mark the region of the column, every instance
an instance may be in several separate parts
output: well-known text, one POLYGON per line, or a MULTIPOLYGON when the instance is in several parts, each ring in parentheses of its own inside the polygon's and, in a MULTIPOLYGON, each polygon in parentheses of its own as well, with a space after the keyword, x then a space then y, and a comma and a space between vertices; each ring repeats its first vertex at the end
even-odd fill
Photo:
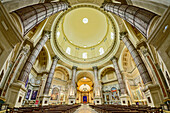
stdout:
POLYGON ((102 104, 102 100, 101 95, 102 97, 101 92, 101 87, 98 80, 98 67, 97 66, 93 66, 94 78, 94 95, 95 105, 99 105, 102 104))
POLYGON ((147 67, 146 69, 145 65, 142 60, 139 54, 134 46, 128 38, 128 36, 126 32, 121 32, 120 35, 122 40, 126 46, 130 53, 137 67, 141 77, 145 85, 147 84, 151 84, 152 82, 152 81, 148 72, 147 67))
POLYGON ((119 85, 121 94, 120 98, 122 106, 123 105, 128 105, 128 102, 130 105, 131 101, 128 95, 127 94, 126 85, 125 87, 125 82, 123 80, 122 73, 121 75, 120 69, 117 62, 117 58, 115 57, 114 57, 110 60, 114 63, 113 64, 115 70, 119 85))
POLYGON ((122 76, 117 62, 117 58, 115 57, 114 57, 110 60, 114 63, 113 64, 115 70, 118 81, 121 93, 121 96, 123 94, 127 94, 127 92, 124 81, 123 82, 123 77, 122 76))
POLYGON ((75 80, 77 68, 78 67, 74 66, 72 68, 72 84, 75 88, 76 87, 75 80))
POLYGON ((49 92, 51 87, 51 85, 53 78, 56 66, 59 59, 57 56, 54 56, 53 59, 53 61, 48 75, 45 86, 43 93, 42 97, 41 95, 39 99, 40 100, 40 104, 44 106, 44 105, 48 105, 49 103, 50 97, 52 96, 49 96, 49 92))
POLYGON ((53 81, 53 77, 57 63, 59 59, 56 55, 54 58, 53 56, 53 62, 51 67, 50 70, 49 74, 47 78, 45 88, 43 93, 45 94, 43 95, 48 95, 50 90, 52 79, 53 81))
POLYGON ((71 104, 69 105, 74 104, 76 103, 76 94, 77 90, 76 86, 75 81, 76 76, 77 68, 78 67, 74 66, 72 68, 72 80, 70 85, 69 96, 69 103, 67 104, 71 104))
POLYGON ((128 22, 136 28, 142 33, 144 37, 148 38, 149 34, 151 30, 154 26, 153 24, 155 24, 159 17, 158 15, 142 8, 136 7, 136 6, 121 4, 109 2, 105 1, 102 5, 102 6, 104 9, 105 10, 115 14, 116 15, 120 17, 128 22))
POLYGON ((36 60, 36 59, 38 56, 42 48, 45 44, 47 40, 48 40, 50 36, 50 32, 49 31, 45 31, 42 38, 40 40, 36 45, 32 52, 29 56, 24 66, 18 79, 20 81, 24 83, 25 84, 28 78, 32 68, 36 60))
POLYGON ((65 10, 67 10, 69 6, 69 3, 67 2, 60 1, 58 2, 42 3, 29 6, 27 6, 23 8, 17 10, 13 12, 12 12, 11 16, 12 15, 17 23, 17 24, 19 27, 22 34, 22 36, 24 36, 35 26, 50 16, 58 12, 65 10))

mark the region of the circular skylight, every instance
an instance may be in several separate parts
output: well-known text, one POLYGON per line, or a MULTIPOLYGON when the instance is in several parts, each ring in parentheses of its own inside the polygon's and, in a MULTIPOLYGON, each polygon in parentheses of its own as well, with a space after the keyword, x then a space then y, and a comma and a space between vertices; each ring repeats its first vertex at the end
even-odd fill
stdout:
POLYGON ((84 24, 88 23, 88 19, 87 18, 83 18, 83 22, 84 24))

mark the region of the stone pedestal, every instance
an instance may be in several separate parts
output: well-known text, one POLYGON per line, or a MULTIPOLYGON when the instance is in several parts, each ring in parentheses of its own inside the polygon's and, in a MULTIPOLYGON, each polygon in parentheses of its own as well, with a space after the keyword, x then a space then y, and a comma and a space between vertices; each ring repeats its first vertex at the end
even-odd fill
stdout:
POLYGON ((129 96, 126 94, 120 96, 121 104, 122 105, 131 105, 131 101, 129 96))
POLYGON ((102 103, 102 98, 98 97, 95 97, 94 99, 95 103, 94 101, 95 105, 101 105, 102 103))
POLYGON ((159 104, 163 104, 163 95, 162 97, 159 85, 147 85, 144 90, 143 90, 147 99, 148 106, 157 107, 158 107, 161 105, 159 104))
POLYGON ((40 96, 39 99, 39 105, 46 106, 44 105, 49 105, 50 96, 44 95, 45 96, 40 96))
POLYGON ((68 105, 72 105, 76 103, 76 98, 74 97, 69 97, 68 105))
POLYGON ((10 98, 7 98, 7 104, 9 104, 9 107, 21 107, 26 93, 26 89, 24 84, 19 82, 15 83, 12 83, 9 88, 8 96, 6 96, 10 98))

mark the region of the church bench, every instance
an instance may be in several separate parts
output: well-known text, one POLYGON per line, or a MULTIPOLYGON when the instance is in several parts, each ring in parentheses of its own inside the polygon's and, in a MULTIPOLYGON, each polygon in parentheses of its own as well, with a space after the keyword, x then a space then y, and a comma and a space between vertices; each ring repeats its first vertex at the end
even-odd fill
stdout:
POLYGON ((10 110, 10 113, 45 113, 43 112, 49 113, 53 113, 51 112, 56 113, 73 113, 73 111, 74 111, 81 105, 56 105, 54 106, 47 106, 33 107, 28 107, 14 108, 10 110))

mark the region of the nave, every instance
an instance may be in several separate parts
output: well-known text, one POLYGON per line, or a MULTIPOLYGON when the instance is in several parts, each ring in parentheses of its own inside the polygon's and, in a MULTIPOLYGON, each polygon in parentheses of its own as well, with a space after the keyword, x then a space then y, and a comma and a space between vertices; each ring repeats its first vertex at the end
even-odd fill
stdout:
POLYGON ((55 105, 39 107, 25 107, 9 109, 8 112, 11 113, 163 113, 163 109, 161 107, 157 107, 139 106, 135 106, 117 105, 96 105, 82 104, 80 105, 55 105))
POLYGON ((110 112, 142 112, 166 112, 170 111, 170 28, 170 0, 0 0, 0 112, 4 113, 7 111, 24 113, 22 112, 61 112, 79 113, 88 112, 101 112, 105 113, 110 112))

